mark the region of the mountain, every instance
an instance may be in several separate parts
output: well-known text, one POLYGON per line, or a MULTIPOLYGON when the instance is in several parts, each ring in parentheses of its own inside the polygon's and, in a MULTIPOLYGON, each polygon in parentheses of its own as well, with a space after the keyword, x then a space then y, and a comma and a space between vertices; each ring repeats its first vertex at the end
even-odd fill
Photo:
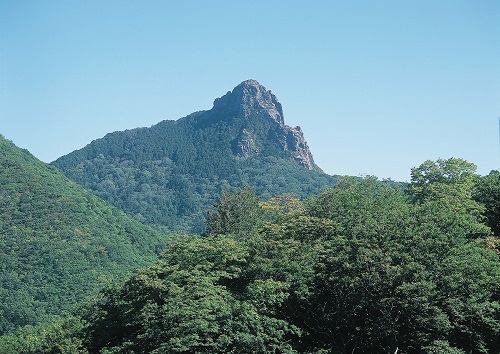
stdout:
POLYGON ((324 173, 314 162, 313 157, 299 127, 292 128, 285 124, 282 107, 274 94, 254 80, 247 80, 216 100, 211 110, 197 112, 175 121, 167 120, 150 127, 111 133, 81 149, 60 158, 52 163, 72 179, 82 184, 97 195, 110 202, 138 220, 162 229, 178 232, 203 232, 206 212, 222 191, 248 185, 265 199, 274 195, 291 193, 303 198, 313 194, 334 182, 335 178, 324 173))
POLYGON ((150 263, 166 243, 166 236, 132 219, 116 208, 103 201, 63 175, 57 168, 44 163, 0 136, 0 334, 19 326, 46 321, 67 311, 87 296, 95 293, 104 285, 124 277, 134 269, 150 263))

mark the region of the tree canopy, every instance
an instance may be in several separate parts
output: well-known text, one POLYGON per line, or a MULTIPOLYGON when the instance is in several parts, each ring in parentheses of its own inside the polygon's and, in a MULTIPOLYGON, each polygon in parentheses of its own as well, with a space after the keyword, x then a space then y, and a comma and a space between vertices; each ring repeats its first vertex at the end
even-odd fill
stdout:
POLYGON ((121 283, 109 287, 67 319, 66 326, 56 324, 44 331, 38 328, 28 329, 0 339, 0 348, 15 348, 20 352, 29 345, 47 346, 50 339, 75 351, 94 353, 445 353, 498 353, 500 348, 500 258, 498 250, 488 240, 497 238, 483 222, 482 212, 487 208, 476 199, 478 185, 472 165, 454 159, 433 163, 427 162, 413 171, 415 178, 405 187, 373 178, 341 178, 338 183, 304 202, 287 195, 263 202, 248 188, 233 192, 226 192, 210 214, 208 222, 210 233, 204 236, 181 236, 172 240, 155 263, 136 272, 121 283), (428 171, 445 166, 449 168, 445 175, 434 179, 428 171))
POLYGON ((145 266, 156 259, 157 253, 165 246, 168 237, 128 217, 121 211, 99 199, 79 185, 71 181, 55 168, 47 165, 3 138, 0 138, 0 334, 19 326, 47 321, 65 313, 87 296, 95 293, 104 286, 125 276, 135 268, 145 266))

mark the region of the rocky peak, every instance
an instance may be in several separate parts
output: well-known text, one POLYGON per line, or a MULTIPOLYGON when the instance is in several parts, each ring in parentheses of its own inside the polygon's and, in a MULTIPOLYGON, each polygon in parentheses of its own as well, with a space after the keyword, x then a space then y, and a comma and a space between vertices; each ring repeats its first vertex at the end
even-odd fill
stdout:
POLYGON ((254 111, 264 112, 269 118, 283 126, 284 122, 282 107, 274 94, 261 85, 255 80, 246 80, 237 86, 231 91, 229 91, 223 96, 215 100, 213 110, 224 110, 243 117, 247 117, 254 111))
POLYGON ((285 125, 283 115, 282 107, 274 94, 261 85, 255 80, 246 80, 224 95, 214 101, 214 106, 210 113, 218 116, 231 117, 241 117, 249 120, 255 114, 263 115, 268 118, 272 126, 270 134, 264 137, 260 137, 254 134, 250 125, 246 125, 242 126, 238 135, 232 143, 233 150, 238 156, 246 158, 257 155, 263 152, 260 148, 259 140, 272 138, 276 144, 280 146, 282 150, 287 152, 292 159, 305 168, 310 169, 319 169, 314 163, 313 159, 300 127, 292 127, 285 125))

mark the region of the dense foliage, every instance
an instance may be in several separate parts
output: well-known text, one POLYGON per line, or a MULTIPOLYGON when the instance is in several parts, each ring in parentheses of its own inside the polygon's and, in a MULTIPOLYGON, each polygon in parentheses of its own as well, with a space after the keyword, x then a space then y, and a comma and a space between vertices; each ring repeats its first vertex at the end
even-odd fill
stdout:
POLYGON ((62 157, 54 162, 66 175, 136 219, 160 229, 165 229, 181 233, 203 232, 207 210, 224 190, 234 190, 246 184, 264 199, 280 194, 293 193, 302 198, 312 195, 334 182, 335 178, 316 170, 308 170, 294 162, 290 151, 283 150, 277 139, 287 139, 286 135, 276 137, 279 125, 256 111, 246 118, 228 116, 223 112, 206 111, 196 113, 176 121, 164 121, 152 127, 113 133, 93 142, 83 149, 62 157), (246 157, 239 155, 234 147, 241 131, 246 131, 259 152, 246 157))
POLYGON ((485 206, 486 210, 485 211, 486 223, 493 231, 495 235, 500 235, 500 171, 493 170, 486 176, 477 178, 475 191, 474 195, 474 199, 485 206))
POLYGON ((226 192, 209 214, 208 225, 210 235, 178 238, 168 245, 157 262, 138 271, 121 284, 109 287, 72 317, 48 327, 29 328, 0 339, 0 350, 6 353, 41 352, 122 353, 496 353, 500 350, 500 261, 494 235, 481 221, 487 207, 475 200, 480 184, 475 177, 473 165, 458 159, 428 161, 412 171, 412 182, 404 189, 373 178, 343 178, 334 186, 303 203, 290 196, 277 197, 263 202, 247 188, 234 192, 226 192))
POLYGON ((95 293, 103 286, 123 277, 139 266, 145 266, 156 259, 156 254, 166 245, 166 236, 128 217, 122 212, 97 198, 82 187, 66 178, 60 171, 39 161, 26 151, 21 150, 0 136, 0 334, 21 325, 32 324, 60 315, 89 295, 95 293))

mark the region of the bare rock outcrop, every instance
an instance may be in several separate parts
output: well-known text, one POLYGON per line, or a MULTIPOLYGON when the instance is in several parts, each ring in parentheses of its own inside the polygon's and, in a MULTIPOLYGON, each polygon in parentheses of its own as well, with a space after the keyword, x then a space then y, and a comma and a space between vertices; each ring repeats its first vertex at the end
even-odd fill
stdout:
MULTIPOLYGON (((293 159, 300 165, 309 170, 315 169, 319 169, 314 163, 312 155, 304 138, 302 130, 298 127, 291 127, 285 124, 282 106, 275 95, 255 80, 246 80, 227 93, 223 96, 215 100, 212 112, 217 113, 221 113, 227 117, 237 117, 250 120, 257 115, 265 116, 275 127, 271 138, 280 145, 283 151, 288 151, 293 159)), ((258 139, 249 129, 245 127, 240 132, 234 144, 237 155, 245 158, 260 153, 258 139)))

